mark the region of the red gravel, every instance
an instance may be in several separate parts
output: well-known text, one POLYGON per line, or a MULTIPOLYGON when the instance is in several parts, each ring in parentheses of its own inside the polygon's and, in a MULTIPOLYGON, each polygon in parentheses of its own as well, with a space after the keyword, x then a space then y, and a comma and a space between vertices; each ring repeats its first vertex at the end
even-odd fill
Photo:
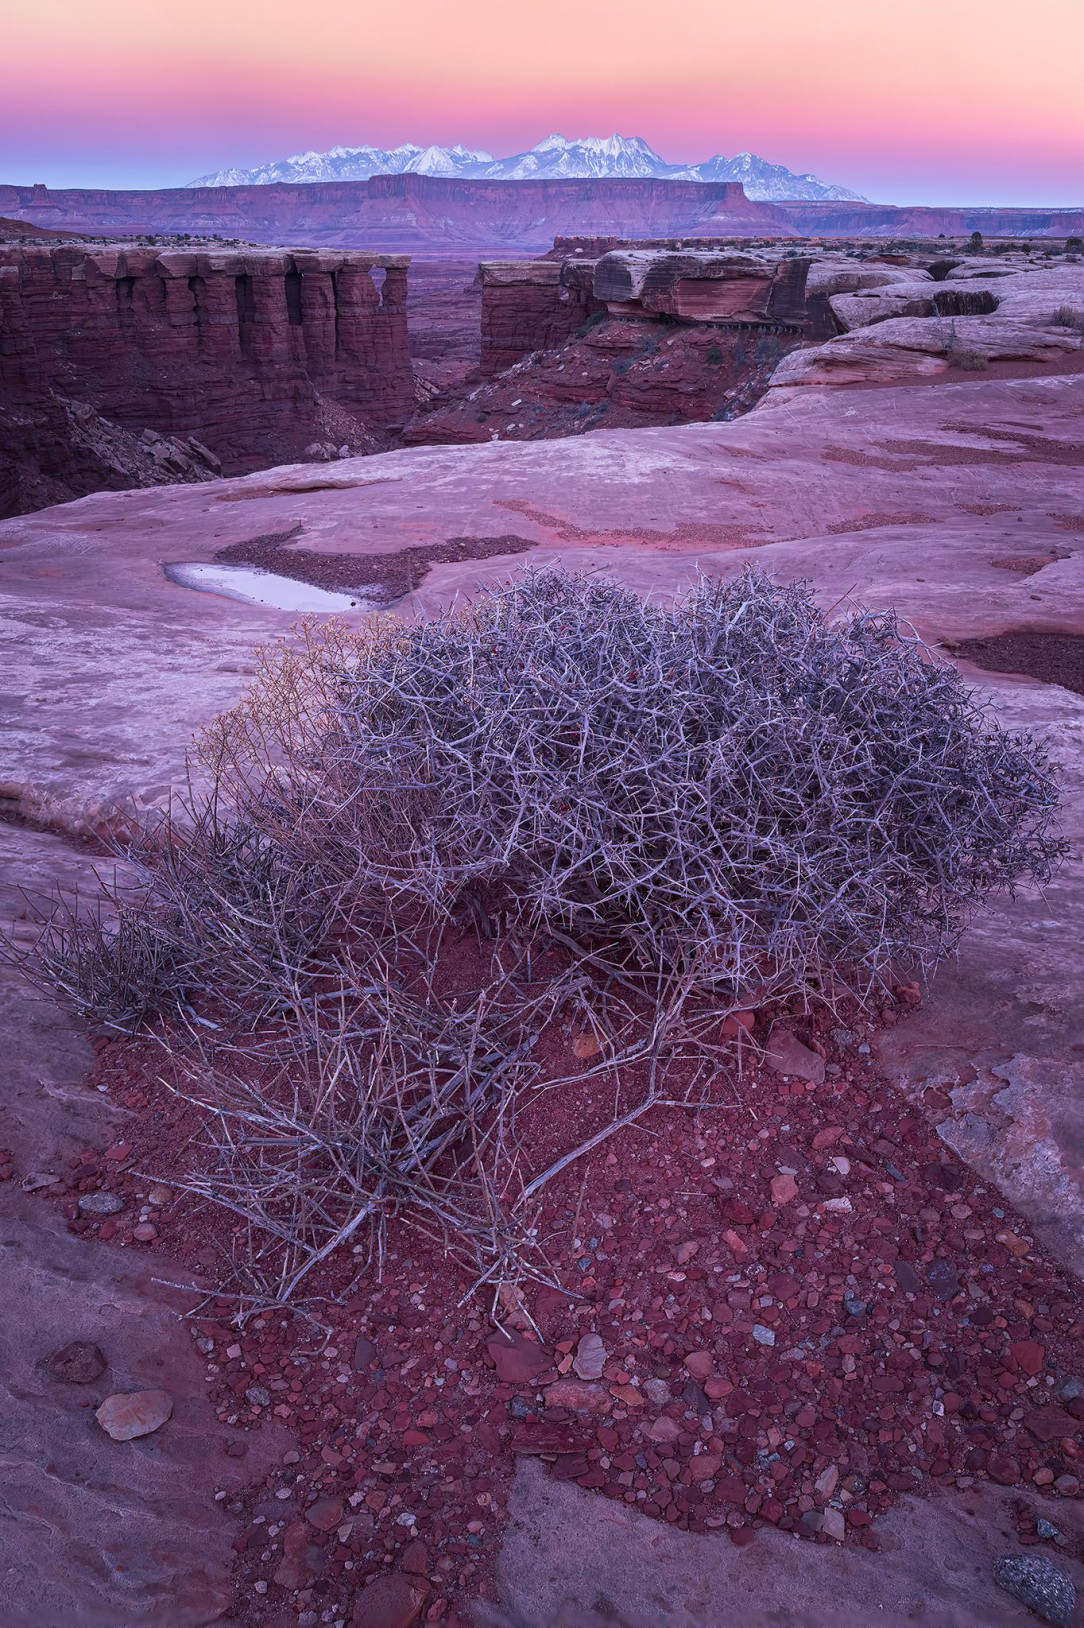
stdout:
MULTIPOLYGON (((952 1108, 940 1091, 912 1106, 876 1075, 866 1025, 847 1032, 827 1018, 794 1020, 800 1039, 828 1058, 823 1085, 781 1080, 747 1059, 713 1084, 718 1105, 697 1111, 657 1110, 547 1187, 539 1228, 558 1277, 576 1298, 542 1287, 527 1296, 544 1341, 539 1359, 519 1348, 522 1382, 501 1382, 494 1367, 493 1326, 479 1301, 460 1303, 470 1279, 435 1246, 403 1226, 394 1227, 383 1281, 347 1287, 352 1263, 343 1260, 319 1288, 346 1300, 312 1306, 329 1338, 300 1316, 266 1314, 236 1331, 225 1299, 196 1324, 211 1401, 240 1444, 269 1412, 295 1434, 290 1460, 244 1499, 237 1557, 238 1621, 313 1624, 348 1615, 358 1586, 389 1569, 425 1574, 431 1587, 422 1621, 466 1624, 471 1601, 488 1588, 516 1453, 540 1455, 557 1475, 693 1532, 723 1527, 741 1544, 767 1523, 828 1543, 832 1529, 875 1550, 878 1518, 899 1496, 983 1479, 1018 1488, 1021 1541, 1039 1542, 1027 1489, 1075 1498, 1083 1475, 1084 1397, 1058 1398, 1063 1380, 1084 1373, 1084 1309, 1079 1286, 1041 1251, 1022 1219, 944 1147, 933 1128, 952 1108), (572 1364, 582 1334, 597 1331, 609 1353, 601 1382, 578 1380, 572 1364), (790 1172, 798 1194, 776 1208, 772 1181, 790 1172)), ((96 1187, 145 1196, 150 1184, 133 1170, 175 1170, 190 1121, 158 1083, 162 1055, 132 1042, 101 1047, 93 1083, 136 1110, 131 1145, 83 1155, 60 1194, 74 1231, 131 1244, 142 1213, 170 1254, 213 1277, 227 1221, 187 1202, 129 1206, 117 1217, 76 1217, 76 1194, 96 1187)), ((542 1097, 524 1117, 527 1149, 539 1161, 582 1138, 601 1109, 585 1087, 542 1097)), ((572 1035, 546 1036, 556 1065, 570 1066, 572 1035)), ((525 1327, 510 1305, 506 1325, 525 1327)))

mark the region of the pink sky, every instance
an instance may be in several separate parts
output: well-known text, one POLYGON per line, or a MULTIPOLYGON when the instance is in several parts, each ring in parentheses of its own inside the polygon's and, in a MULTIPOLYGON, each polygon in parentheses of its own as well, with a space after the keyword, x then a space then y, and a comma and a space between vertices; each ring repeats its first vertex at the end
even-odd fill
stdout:
POLYGON ((1084 7, 1079 0, 907 0, 906 6, 878 0, 773 0, 751 7, 746 0, 632 0, 601 6, 594 0, 283 0, 188 0, 180 7, 150 6, 144 1, 22 0, 21 11, 4 23, 5 87, 0 98, 0 181, 91 186, 175 186, 210 168, 253 163, 334 144, 462 141, 501 154, 524 149, 548 133, 641 135, 673 162, 747 149, 886 202, 1084 204, 1084 7))

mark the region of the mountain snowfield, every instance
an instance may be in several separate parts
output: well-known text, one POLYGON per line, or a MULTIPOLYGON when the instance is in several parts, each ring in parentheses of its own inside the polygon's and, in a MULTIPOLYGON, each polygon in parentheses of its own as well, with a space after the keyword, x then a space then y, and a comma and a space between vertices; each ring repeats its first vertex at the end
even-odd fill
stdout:
POLYGON ((554 133, 529 151, 502 158, 460 145, 450 148, 407 144, 388 150, 370 146, 336 147, 322 153, 310 151, 249 169, 229 168, 199 177, 188 185, 192 188, 369 179, 373 175, 407 173, 469 179, 529 180, 585 178, 658 178, 707 182, 740 181, 751 200, 848 200, 867 202, 860 195, 807 174, 796 174, 746 151, 728 159, 720 154, 694 166, 669 164, 641 137, 585 137, 571 140, 554 133))

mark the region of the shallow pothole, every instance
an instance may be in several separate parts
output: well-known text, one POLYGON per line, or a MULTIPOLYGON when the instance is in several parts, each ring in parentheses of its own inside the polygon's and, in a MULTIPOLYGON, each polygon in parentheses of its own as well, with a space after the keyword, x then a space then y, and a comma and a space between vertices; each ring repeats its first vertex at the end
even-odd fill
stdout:
POLYGON ((376 608, 375 602, 349 590, 334 591, 317 586, 294 577, 283 576, 254 566, 193 562, 164 565, 165 576, 177 585, 198 591, 216 594, 246 603, 298 613, 322 612, 333 613, 349 610, 365 612, 376 608))
POLYGON ((1084 695, 1084 635, 1037 631, 1014 631, 990 637, 967 640, 950 646, 952 653, 985 670, 1031 677, 1084 695))

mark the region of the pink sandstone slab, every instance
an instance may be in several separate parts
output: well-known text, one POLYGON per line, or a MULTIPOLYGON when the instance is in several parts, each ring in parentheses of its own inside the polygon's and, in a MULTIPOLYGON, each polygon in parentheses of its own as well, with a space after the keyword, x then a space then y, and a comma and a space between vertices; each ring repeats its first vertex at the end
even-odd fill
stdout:
MULTIPOLYGON (((725 1532, 697 1535, 666 1526, 615 1500, 596 1498, 573 1483, 554 1480, 533 1460, 521 1458, 509 1503, 509 1522, 498 1567, 501 1608, 482 1618, 488 1628, 740 1628, 850 1628, 875 1623, 881 1628, 1018 1628, 1038 1620, 993 1581, 992 1564, 997 1555, 1017 1552, 1010 1497, 994 1487, 924 1499, 905 1497, 878 1525, 882 1551, 875 1554, 857 1546, 811 1545, 770 1527, 761 1529, 745 1549, 734 1546, 725 1532)), ((1029 1497, 1036 1510, 1066 1529, 1067 1505, 1029 1497)), ((1084 1566, 1059 1551, 1056 1561, 1082 1591, 1084 1566)), ((1073 1526, 1079 1528, 1080 1515, 1069 1512, 1073 1526)))

